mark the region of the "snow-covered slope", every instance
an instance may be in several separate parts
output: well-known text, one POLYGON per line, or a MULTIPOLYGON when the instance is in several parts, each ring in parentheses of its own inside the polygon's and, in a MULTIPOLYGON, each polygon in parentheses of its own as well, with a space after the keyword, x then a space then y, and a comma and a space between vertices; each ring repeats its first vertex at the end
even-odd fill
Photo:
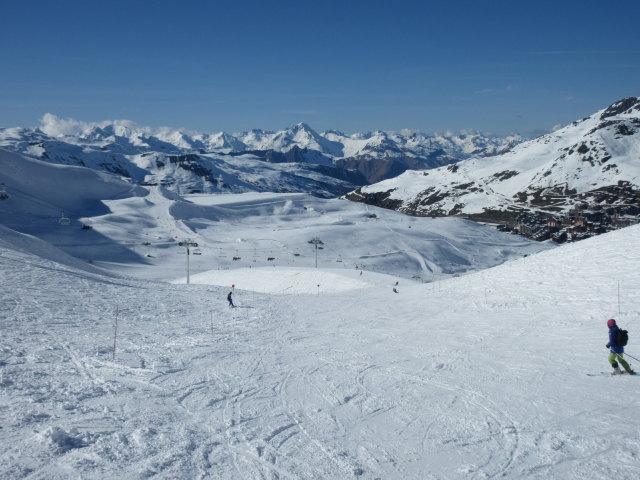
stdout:
MULTIPOLYGON (((462 479, 477 478, 633 480, 640 474, 637 453, 640 448, 640 377, 599 375, 608 369, 606 320, 613 316, 632 333, 627 352, 640 358, 637 336, 640 311, 640 225, 517 260, 483 272, 424 285, 394 284, 397 277, 363 276, 336 281, 335 272, 312 268, 315 282, 337 286, 331 293, 308 286, 308 294, 272 295, 242 289, 254 282, 255 269, 209 271, 210 283, 220 274, 228 288, 203 285, 177 285, 103 276, 58 264, 0 242, 0 275, 10 288, 0 288, 0 426, 0 477, 16 479, 94 478, 347 479, 462 479), (225 298, 232 277, 237 308, 228 309, 225 298), (371 282, 364 288, 351 288, 349 281, 371 282)), ((292 272, 271 266, 271 277, 276 285, 288 282, 292 272)), ((168 267, 164 278, 174 278, 177 273, 168 267)), ((322 236, 329 246, 338 239, 322 236)))
POLYGON ((35 236, 77 258, 118 272, 125 271, 148 278, 157 278, 168 266, 175 270, 175 278, 186 276, 184 251, 178 244, 186 239, 199 244, 199 254, 190 259, 192 273, 218 268, 248 268, 282 266, 297 268, 315 265, 315 248, 307 242, 313 238, 330 239, 318 253, 318 264, 342 269, 383 271, 407 278, 428 281, 495 265, 548 247, 510 236, 473 223, 455 219, 419 219, 377 208, 336 199, 320 199, 308 194, 283 194, 263 193, 181 196, 161 186, 133 186, 113 176, 83 167, 56 165, 0 150, 0 160, 5 168, 0 171, 0 181, 8 197, 0 201, 0 224, 19 232, 35 236))
MULTIPOLYGON (((305 194, 285 195, 261 194, 246 194, 226 197, 194 196, 187 197, 192 203, 175 203, 170 210, 171 218, 179 219, 180 223, 191 230, 190 238, 198 242, 202 255, 193 261, 192 268, 197 271, 208 270, 212 262, 219 268, 245 268, 274 267, 309 268, 315 266, 316 258, 320 267, 347 270, 357 274, 363 271, 383 272, 418 281, 429 281, 499 264, 549 247, 504 234, 474 223, 455 219, 418 219, 380 209, 338 200, 321 200, 305 194), (319 237, 324 243, 318 251, 308 241, 319 237)), ((164 251, 152 242, 146 249, 154 258, 151 263, 185 261, 176 257, 175 251, 164 251)), ((109 202, 116 213, 119 208, 119 202, 109 202)), ((159 198, 157 206, 164 202, 159 198)))
POLYGON ((566 212, 578 203, 593 202, 603 205, 629 197, 632 204, 638 205, 640 182, 640 98, 631 97, 620 101, 603 110, 552 133, 518 145, 508 152, 498 156, 469 159, 449 166, 427 171, 408 171, 398 177, 372 185, 363 187, 348 195, 349 199, 389 207, 417 215, 455 215, 498 220, 513 217, 523 211, 540 211, 552 214, 566 212))
POLYGON ((254 130, 233 135, 225 133, 205 134, 165 128, 153 129, 125 121, 104 122, 90 124, 46 114, 39 129, 11 128, 0 129, 0 147, 52 163, 83 166, 116 174, 135 182, 160 183, 179 193, 235 193, 252 191, 305 192, 327 197, 340 195, 358 186, 394 176, 410 168, 430 168, 451 163, 475 154, 482 155, 505 151, 523 139, 515 136, 504 139, 470 132, 435 136, 411 132, 397 133, 387 132, 347 135, 336 132, 318 133, 304 123, 276 132, 254 130))

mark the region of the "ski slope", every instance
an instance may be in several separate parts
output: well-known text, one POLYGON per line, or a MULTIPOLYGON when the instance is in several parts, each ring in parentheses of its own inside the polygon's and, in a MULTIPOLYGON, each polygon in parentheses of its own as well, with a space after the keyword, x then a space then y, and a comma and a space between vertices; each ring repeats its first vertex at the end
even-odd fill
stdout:
MULTIPOLYGON (((336 269, 314 268, 314 281, 334 288, 316 291, 312 282, 294 292, 265 292, 254 282, 255 268, 202 271, 204 284, 175 284, 81 269, 53 246, 46 250, 37 239, 14 233, 0 235, 1 310, 0 377, 0 477, 16 479, 96 478, 345 479, 637 479, 640 475, 640 377, 586 376, 606 370, 607 319, 613 316, 632 336, 627 351, 640 359, 640 227, 636 226, 515 260, 484 271, 425 284, 402 281, 392 292, 398 277, 364 272, 338 279, 336 269), (229 309, 225 299, 232 279, 238 308, 229 309), (114 325, 117 316, 117 345, 114 353, 114 325), (351 282, 369 282, 353 289, 351 282)), ((292 270, 285 265, 268 267, 273 284, 290 285, 292 270)), ((177 280, 175 270, 156 267, 169 280, 177 280)))
POLYGON ((305 269, 319 267, 326 269, 378 272, 413 281, 428 282, 488 267, 553 247, 553 244, 540 244, 468 221, 450 218, 444 219, 416 218, 383 209, 336 199, 320 199, 307 194, 254 193, 233 195, 192 195, 177 197, 164 189, 151 187, 147 196, 104 201, 110 208, 110 214, 90 218, 93 228, 118 245, 125 245, 145 262, 118 262, 118 255, 113 255, 114 260, 100 263, 103 268, 148 279, 166 279, 166 270, 173 269, 175 278, 183 282, 186 275, 186 250, 178 246, 178 242, 188 240, 198 244, 197 255, 189 255, 190 274, 203 274, 214 269, 223 270, 278 268, 305 269), (323 243, 317 251, 309 241, 318 237, 323 243))
POLYGON ((178 245, 187 240, 199 246, 189 257, 189 272, 195 274, 213 270, 285 267, 301 270, 318 265, 322 268, 378 272, 420 282, 428 282, 489 267, 552 247, 497 231, 482 225, 458 219, 415 218, 395 212, 337 199, 321 199, 308 194, 257 193, 214 195, 178 195, 160 186, 146 187, 133 185, 120 178, 86 168, 51 164, 0 149, 0 184, 7 192, 7 198, 0 201, 0 224, 18 232, 30 234, 80 260, 111 271, 146 279, 173 280, 187 277, 186 249, 178 245), (309 241, 319 237, 324 243, 317 251, 309 241))

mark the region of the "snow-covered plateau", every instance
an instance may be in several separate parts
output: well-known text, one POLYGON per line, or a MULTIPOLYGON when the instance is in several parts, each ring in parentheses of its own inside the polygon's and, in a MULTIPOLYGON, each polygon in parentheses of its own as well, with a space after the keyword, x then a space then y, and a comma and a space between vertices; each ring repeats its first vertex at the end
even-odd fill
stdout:
MULTIPOLYGON (((630 480, 640 477, 640 376, 609 376, 606 320, 613 317, 631 333, 627 353, 640 359, 640 226, 629 227, 574 244, 554 248, 459 219, 417 218, 357 203, 320 199, 303 194, 177 195, 161 187, 140 187, 86 168, 53 164, 0 150, 0 177, 5 198, 0 201, 0 433, 0 478, 19 479, 219 478, 224 479, 605 479, 630 480), (225 298, 231 290, 236 307, 230 309, 225 298)), ((640 362, 627 357, 636 370, 640 362)))

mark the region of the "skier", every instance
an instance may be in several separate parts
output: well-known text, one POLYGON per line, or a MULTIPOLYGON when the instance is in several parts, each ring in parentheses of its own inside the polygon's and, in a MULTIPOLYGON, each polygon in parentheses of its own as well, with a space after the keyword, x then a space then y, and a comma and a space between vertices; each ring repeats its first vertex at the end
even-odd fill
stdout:
POLYGON ((623 374, 618 365, 618 361, 623 366, 627 373, 631 374, 635 374, 623 357, 624 347, 617 345, 617 335, 619 328, 616 323, 615 319, 610 319, 606 322, 609 329, 609 341, 606 346, 606 348, 610 349, 610 353, 608 357, 608 361, 614 369, 611 375, 623 374))
POLYGON ((236 306, 233 303, 232 296, 232 292, 229 292, 228 296, 227 294, 227 299, 229 303, 229 307, 231 308, 236 306))

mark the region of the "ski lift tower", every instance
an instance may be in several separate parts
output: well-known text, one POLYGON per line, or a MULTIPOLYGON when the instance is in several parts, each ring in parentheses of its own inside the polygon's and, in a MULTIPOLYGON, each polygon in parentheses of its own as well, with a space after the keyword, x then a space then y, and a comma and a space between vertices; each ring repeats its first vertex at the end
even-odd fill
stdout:
POLYGON ((186 247, 187 265, 187 275, 186 284, 190 284, 190 269, 189 265, 190 247, 198 247, 198 243, 194 242, 193 243, 190 239, 186 239, 186 240, 179 242, 179 246, 183 246, 186 247))
POLYGON ((315 247, 315 268, 317 268, 317 256, 318 246, 320 245, 324 245, 324 243, 317 237, 315 237, 308 241, 308 243, 314 245, 315 247))

